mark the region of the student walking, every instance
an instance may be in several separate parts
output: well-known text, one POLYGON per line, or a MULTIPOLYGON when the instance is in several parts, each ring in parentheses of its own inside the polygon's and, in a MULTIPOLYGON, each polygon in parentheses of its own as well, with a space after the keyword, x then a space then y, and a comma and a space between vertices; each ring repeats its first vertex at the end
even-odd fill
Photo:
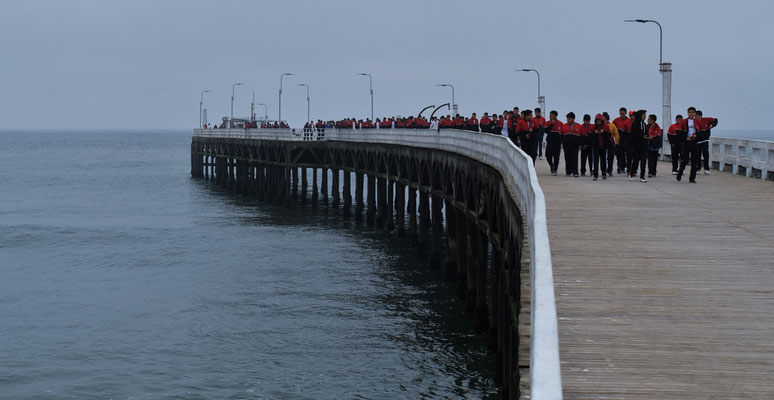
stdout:
POLYGON ((657 166, 660 149, 661 149, 663 140, 662 134, 662 130, 656 122, 657 118, 655 114, 650 114, 648 117, 648 134, 649 138, 647 146, 648 177, 651 178, 656 176, 657 172, 657 166))
POLYGON ((521 146, 522 150, 533 159, 533 166, 537 156, 537 139, 535 136, 535 122, 534 124, 531 110, 526 110, 522 112, 522 117, 518 122, 516 128, 521 146))
POLYGON ((688 107, 688 118, 683 120, 677 130, 686 132, 686 137, 681 156, 680 167, 676 176, 677 181, 681 181, 684 171, 689 159, 691 163, 691 169, 689 178, 689 182, 696 183, 696 175, 699 165, 698 142, 707 139, 711 128, 717 126, 718 120, 715 118, 699 118, 695 107, 688 107))
POLYGON ((593 156, 594 160, 593 175, 593 180, 598 181, 599 173, 601 171, 603 180, 607 178, 606 155, 606 150, 612 146, 611 137, 611 133, 608 125, 604 123, 604 119, 601 113, 595 116, 595 122, 589 133, 589 139, 592 145, 593 156))
POLYGON ((672 175, 677 175, 680 157, 685 140, 685 132, 680 131, 678 128, 683 119, 683 115, 677 115, 674 124, 670 125, 667 132, 667 136, 670 146, 672 169, 672 175))
POLYGON ((638 167, 640 171, 640 181, 644 183, 648 181, 645 178, 647 142, 649 139, 646 123, 644 119, 646 114, 646 110, 640 110, 635 113, 632 121, 630 134, 629 138, 631 151, 631 162, 629 166, 629 179, 633 181, 637 173, 638 167))
POLYGON ((565 155, 566 175, 577 177, 579 176, 578 169, 578 153, 580 141, 580 133, 583 129, 582 125, 575 123, 575 114, 571 112, 566 115, 567 123, 561 126, 562 139, 565 155))
MULTIPOLYGON (((549 115, 549 121, 546 122, 545 130, 547 133, 546 159, 550 167, 551 173, 554 177, 557 173, 560 158, 561 148, 561 144, 563 139, 562 130, 562 122, 557 119, 558 114, 557 111, 551 111, 549 115)), ((568 170, 567 172, 568 176, 570 173, 568 170)))
POLYGON ((590 122, 591 118, 589 114, 584 114, 582 128, 580 131, 580 139, 579 143, 580 149, 580 168, 581 176, 586 176, 586 165, 588 162, 589 171, 590 175, 593 171, 593 156, 591 142, 589 137, 589 133, 592 126, 590 122))
POLYGON ((615 149, 617 160, 617 174, 624 174, 628 165, 627 160, 627 154, 628 156, 627 148, 629 141, 629 133, 631 129, 631 120, 627 115, 627 110, 624 106, 619 109, 619 117, 613 120, 613 123, 617 128, 619 135, 619 140, 616 145, 615 149))

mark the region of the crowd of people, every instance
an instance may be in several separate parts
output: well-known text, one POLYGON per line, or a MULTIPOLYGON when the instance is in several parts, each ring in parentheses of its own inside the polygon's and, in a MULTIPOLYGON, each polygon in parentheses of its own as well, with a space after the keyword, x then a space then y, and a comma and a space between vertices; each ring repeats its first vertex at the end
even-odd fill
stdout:
MULTIPOLYGON (((459 115, 451 116, 432 117, 429 121, 421 116, 379 118, 375 120, 348 118, 336 121, 310 121, 304 125, 304 138, 322 138, 326 128, 350 129, 431 129, 441 131, 445 129, 461 129, 481 133, 500 135, 507 137, 535 161, 545 155, 552 175, 557 176, 561 157, 564 152, 564 171, 566 176, 586 176, 587 171, 595 182, 600 176, 604 180, 615 173, 645 182, 657 175, 658 160, 663 141, 663 132, 657 121, 657 116, 642 110, 628 110, 624 107, 619 108, 619 116, 611 121, 608 112, 597 113, 592 120, 591 114, 584 114, 580 123, 573 112, 566 113, 564 121, 560 120, 557 111, 551 111, 547 120, 542 114, 540 108, 520 110, 515 106, 512 111, 506 110, 500 115, 485 113, 479 118, 475 112, 468 119, 459 115)), ((717 118, 703 117, 702 112, 694 107, 689 107, 685 118, 678 114, 674 124, 670 125, 666 133, 671 150, 672 174, 681 182, 686 167, 690 162, 689 182, 695 183, 698 171, 703 167, 705 174, 709 174, 709 140, 712 130, 718 123, 717 118)), ((285 122, 279 124, 262 123, 260 128, 289 128, 285 122)))

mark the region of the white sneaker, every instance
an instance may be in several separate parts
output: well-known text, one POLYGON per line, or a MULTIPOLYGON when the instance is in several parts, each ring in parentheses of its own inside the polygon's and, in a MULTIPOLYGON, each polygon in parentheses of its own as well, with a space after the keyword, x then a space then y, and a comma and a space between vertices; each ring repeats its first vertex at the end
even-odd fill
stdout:
POLYGON ((704 174, 706 175, 710 175, 710 171, 708 170, 704 170, 704 174))
POLYGON ((629 179, 630 181, 634 181, 634 177, 633 176, 629 176, 629 179))
POLYGON ((640 178, 640 180, 642 183, 646 183, 647 181, 648 180, 644 178, 640 178))
POLYGON ((672 175, 676 175, 679 173, 676 171, 672 171, 672 175))

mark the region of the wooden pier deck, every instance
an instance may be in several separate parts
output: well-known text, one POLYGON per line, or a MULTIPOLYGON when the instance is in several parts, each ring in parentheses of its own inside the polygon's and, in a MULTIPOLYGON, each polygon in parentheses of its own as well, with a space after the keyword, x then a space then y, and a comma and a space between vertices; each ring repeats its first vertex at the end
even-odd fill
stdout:
POLYGON ((711 176, 699 175, 698 183, 676 182, 667 163, 658 165, 662 174, 646 183, 631 182, 623 175, 594 182, 589 177, 573 178, 564 176, 562 162, 559 176, 550 176, 546 160, 537 160, 539 182, 546 195, 549 233, 555 278, 564 399, 774 399, 774 183, 713 171, 711 176))

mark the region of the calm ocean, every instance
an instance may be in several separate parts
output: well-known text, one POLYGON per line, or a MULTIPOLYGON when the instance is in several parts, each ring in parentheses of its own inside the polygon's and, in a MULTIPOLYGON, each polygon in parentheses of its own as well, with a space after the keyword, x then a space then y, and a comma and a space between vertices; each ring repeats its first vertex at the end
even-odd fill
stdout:
POLYGON ((496 398, 492 355, 487 350, 486 337, 472 333, 472 321, 449 285, 401 240, 345 220, 325 208, 299 207, 288 209, 260 203, 219 190, 206 182, 190 179, 190 131, 102 131, 0 132, 0 399, 158 399, 339 399, 496 398))

